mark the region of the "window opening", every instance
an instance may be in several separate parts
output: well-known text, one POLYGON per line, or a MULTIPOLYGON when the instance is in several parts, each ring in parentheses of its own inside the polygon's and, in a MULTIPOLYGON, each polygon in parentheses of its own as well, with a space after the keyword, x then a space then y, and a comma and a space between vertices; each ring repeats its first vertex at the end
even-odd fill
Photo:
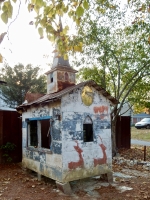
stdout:
POLYGON ((87 116, 83 124, 83 138, 84 142, 89 142, 93 141, 93 124, 92 119, 88 116, 87 116))
POLYGON ((29 122, 30 128, 30 141, 29 145, 32 146, 37 147, 38 146, 38 142, 37 127, 37 121, 31 121, 29 122))
POLYGON ((50 127, 50 120, 42 120, 41 123, 41 147, 50 149, 51 140, 50 127))
POLYGON ((26 120, 28 124, 28 146, 39 147, 50 149, 51 141, 51 121, 50 117, 41 117, 43 118, 38 117, 36 118, 32 118, 26 119, 26 120))
POLYGON ((65 81, 69 81, 69 76, 67 72, 65 72, 65 81))
POLYGON ((52 84, 53 80, 53 73, 50 73, 50 81, 52 84))

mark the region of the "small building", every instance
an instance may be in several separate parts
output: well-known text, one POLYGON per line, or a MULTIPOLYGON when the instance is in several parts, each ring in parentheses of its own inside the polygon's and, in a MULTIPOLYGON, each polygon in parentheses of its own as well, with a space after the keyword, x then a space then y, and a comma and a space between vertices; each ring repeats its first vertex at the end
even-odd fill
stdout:
MULTIPOLYGON (((9 148, 5 150, 6 149, 0 149, 0 163, 9 162, 11 161, 16 163, 17 162, 21 162, 22 158, 22 134, 21 123, 20 114, 16 112, 16 109, 10 108, 3 100, 3 96, 1 90, 0 91, 0 146, 6 145, 7 143, 16 145, 13 151, 8 151, 10 150, 9 148)), ((8 84, 4 81, 0 80, 0 85, 5 85, 8 84)))
POLYGON ((15 163, 23 161, 22 160, 22 129, 20 115, 15 109, 13 109, 6 107, 0 107, 0 146, 5 145, 8 143, 12 144, 16 145, 15 146, 14 150, 10 151, 9 151, 10 149, 9 148, 5 150, 0 149, 0 163, 11 161, 15 163))
POLYGON ((132 117, 133 115, 133 110, 129 102, 125 102, 121 108, 120 112, 120 116, 128 116, 132 117))
POLYGON ((119 102, 108 93, 108 92, 91 80, 77 84, 75 84, 75 75, 77 71, 72 68, 71 67, 68 60, 64 60, 63 57, 58 56, 57 51, 55 53, 52 69, 46 73, 47 77, 47 94, 34 101, 25 103, 17 107, 18 112, 22 113, 23 153, 23 157, 22 162, 24 166, 38 173, 38 175, 43 175, 55 180, 59 186, 68 186, 70 181, 98 175, 103 174, 111 175, 107 177, 112 179, 112 157, 111 134, 110 105, 114 105, 119 102))

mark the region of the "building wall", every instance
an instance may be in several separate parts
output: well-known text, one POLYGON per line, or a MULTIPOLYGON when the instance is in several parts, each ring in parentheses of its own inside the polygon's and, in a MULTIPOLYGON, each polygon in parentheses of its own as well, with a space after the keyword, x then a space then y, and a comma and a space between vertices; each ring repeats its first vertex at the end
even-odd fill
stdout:
POLYGON ((22 123, 23 143, 23 157, 22 162, 24 166, 34 171, 51 178, 55 180, 57 180, 61 181, 62 179, 62 153, 61 155, 62 144, 61 140, 60 123, 55 119, 57 113, 60 109, 60 102, 56 102, 44 107, 40 106, 35 108, 34 107, 27 110, 27 112, 24 112, 22 116, 22 123), (25 120, 25 119, 30 118, 40 117, 44 117, 45 116, 53 116, 54 121, 52 129, 52 136, 51 149, 37 148, 31 147, 27 147, 27 124, 25 120))
POLYGON ((111 171, 112 160, 111 145, 110 115, 110 105, 108 100, 101 95, 93 87, 93 103, 89 106, 84 105, 82 101, 81 96, 82 88, 81 88, 63 96, 61 102, 49 103, 49 105, 42 107, 31 108, 26 112, 23 113, 23 164, 28 168, 53 179, 62 182, 66 182, 74 180, 97 175, 104 174, 111 171), (53 123, 51 131, 52 136, 51 149, 36 148, 32 147, 27 147, 27 125, 25 121, 28 118, 43 117, 45 116, 52 116, 53 120, 53 123), (87 118, 92 119, 93 127, 93 141, 88 142, 84 142, 83 137, 83 124, 87 118), (61 117, 58 120, 58 114, 61 117))
POLYGON ((85 106, 82 101, 81 96, 82 88, 78 89, 72 93, 65 95, 62 99, 61 112, 62 110, 62 141, 63 149, 62 147, 63 161, 63 181, 65 182, 73 180, 92 176, 101 174, 106 173, 111 170, 112 159, 111 146, 111 141, 110 118, 110 105, 108 100, 101 95, 93 88, 92 89, 94 93, 93 103, 89 106, 85 106), (93 126, 94 140, 91 142, 83 142, 83 125, 84 121, 87 116, 91 118, 93 122, 93 126))
POLYGON ((53 74, 53 82, 51 82, 51 76, 49 73, 47 76, 47 94, 56 92, 57 90, 58 85, 57 87, 57 80, 56 82, 57 78, 57 71, 54 71, 53 74))
MULTIPOLYGON (((4 110, 0 110, 0 145, 4 145, 8 142, 14 144, 15 146, 14 150, 9 152, 8 153, 10 157, 14 163, 21 162, 22 158, 22 134, 21 123, 20 114, 15 111, 4 110)), ((5 150, 0 150, 0 163, 4 162, 8 162, 7 157, 3 156, 3 154, 6 154, 5 150)))
POLYGON ((131 116, 132 118, 133 112, 131 106, 130 107, 129 103, 125 103, 121 109, 120 114, 122 116, 131 116))
POLYGON ((71 72, 68 72, 66 68, 66 71, 59 71, 61 70, 55 71, 47 75, 47 92, 48 94, 51 93, 57 92, 64 89, 69 86, 74 85, 75 85, 75 73, 71 72), (51 82, 51 74, 53 74, 53 82, 51 82))

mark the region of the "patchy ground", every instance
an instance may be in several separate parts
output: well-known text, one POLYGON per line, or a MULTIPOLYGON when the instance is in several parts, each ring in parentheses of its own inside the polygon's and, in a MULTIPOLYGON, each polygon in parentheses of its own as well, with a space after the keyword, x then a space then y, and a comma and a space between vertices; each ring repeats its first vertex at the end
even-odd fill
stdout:
MULTIPOLYGON (((41 200, 51 200, 55 199, 59 200, 90 199, 94 200, 98 199, 103 200, 123 200, 141 200, 146 199, 150 200, 150 167, 142 162, 144 154, 142 149, 136 148, 132 148, 128 150, 124 150, 120 151, 118 157, 115 157, 113 161, 114 183, 109 185, 105 180, 103 180, 99 177, 92 178, 81 180, 71 182, 73 194, 69 196, 64 194, 56 188, 55 181, 44 177, 43 176, 41 181, 37 181, 36 173, 23 168, 22 168, 21 164, 14 164, 0 165, 0 200, 34 200, 32 199, 41 200)), ((150 162, 150 146, 147 150, 146 160, 150 162)))

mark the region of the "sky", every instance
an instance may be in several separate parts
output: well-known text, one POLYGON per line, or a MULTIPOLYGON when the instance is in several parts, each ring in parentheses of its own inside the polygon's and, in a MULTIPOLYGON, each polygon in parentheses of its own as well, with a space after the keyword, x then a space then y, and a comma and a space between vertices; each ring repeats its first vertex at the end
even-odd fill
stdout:
MULTIPOLYGON (((16 64, 21 63, 25 65, 30 64, 34 66, 40 66, 41 69, 45 72, 49 70, 50 70, 50 66, 47 64, 51 64, 53 60, 53 53, 54 47, 52 43, 45 37, 44 39, 40 39, 40 37, 37 30, 34 25, 29 25, 29 22, 34 20, 34 12, 29 13, 27 9, 27 5, 25 5, 23 1, 21 4, 19 15, 16 20, 12 23, 11 22, 12 21, 16 18, 17 13, 18 5, 19 4, 15 5, 14 15, 7 25, 5 25, 0 19, 0 34, 4 32, 8 32, 4 39, 0 45, 0 52, 3 56, 7 63, 12 67, 16 64), (12 24, 10 26, 9 25, 10 23, 12 24)), ((4 64, 0 64, 0 68, 2 65, 4 64)))

